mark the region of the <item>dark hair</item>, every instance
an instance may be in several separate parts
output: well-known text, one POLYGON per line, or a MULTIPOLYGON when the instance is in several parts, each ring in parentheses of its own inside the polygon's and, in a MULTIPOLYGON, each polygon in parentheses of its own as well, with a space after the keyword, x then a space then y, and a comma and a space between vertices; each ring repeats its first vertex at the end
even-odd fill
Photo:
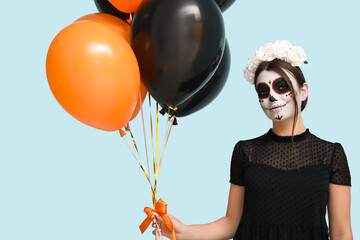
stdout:
MULTIPOLYGON (((296 100, 296 94, 294 90, 294 88, 290 79, 286 72, 288 72, 292 74, 299 86, 300 87, 302 87, 305 82, 305 78, 300 68, 298 67, 294 67, 289 63, 285 61, 279 59, 275 59, 271 61, 267 61, 260 63, 255 73, 254 82, 255 89, 256 87, 256 83, 258 76, 263 70, 272 71, 276 72, 277 73, 282 77, 284 78, 290 88, 291 91, 293 92, 292 97, 295 101, 295 113, 293 122, 292 135, 292 141, 294 136, 294 131, 297 119, 298 113, 298 104, 296 100)), ((306 98, 301 104, 301 112, 306 106, 308 98, 306 98)))

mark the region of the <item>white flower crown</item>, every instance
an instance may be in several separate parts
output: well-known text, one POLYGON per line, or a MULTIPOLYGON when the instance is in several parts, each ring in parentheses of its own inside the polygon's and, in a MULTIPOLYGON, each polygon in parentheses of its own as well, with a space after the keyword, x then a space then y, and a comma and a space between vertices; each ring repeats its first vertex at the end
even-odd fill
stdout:
POLYGON ((307 64, 305 51, 301 47, 297 46, 293 46, 289 41, 285 40, 277 40, 274 44, 268 43, 262 46, 257 50, 255 55, 248 59, 248 63, 246 68, 244 70, 244 76, 246 80, 252 84, 254 84, 254 80, 255 72, 261 62, 274 60, 276 58, 290 63, 293 67, 300 66, 304 63, 307 64))

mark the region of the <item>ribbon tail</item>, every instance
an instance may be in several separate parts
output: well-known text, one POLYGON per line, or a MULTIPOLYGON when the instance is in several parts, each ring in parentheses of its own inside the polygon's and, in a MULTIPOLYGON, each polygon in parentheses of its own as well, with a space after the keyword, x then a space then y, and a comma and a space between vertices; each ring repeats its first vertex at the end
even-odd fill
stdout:
POLYGON ((150 224, 151 222, 151 218, 149 217, 147 217, 142 223, 139 227, 142 234, 143 234, 150 224))
POLYGON ((175 231, 175 230, 171 221, 169 217, 165 214, 161 214, 167 227, 172 231, 171 240, 176 240, 175 231))
POLYGON ((174 230, 173 228, 171 238, 170 240, 176 240, 175 232, 175 228, 174 230))

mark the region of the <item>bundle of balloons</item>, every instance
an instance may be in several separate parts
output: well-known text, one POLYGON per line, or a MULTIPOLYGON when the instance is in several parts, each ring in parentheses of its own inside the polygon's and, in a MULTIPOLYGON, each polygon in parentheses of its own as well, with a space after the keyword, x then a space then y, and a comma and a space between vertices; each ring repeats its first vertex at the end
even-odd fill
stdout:
MULTIPOLYGON (((126 134, 122 129, 129 131, 129 122, 135 118, 142 109, 142 104, 148 92, 156 102, 157 111, 163 113, 167 112, 171 123, 166 140, 171 129, 172 124, 176 123, 175 117, 187 116, 203 108, 216 98, 225 85, 230 69, 230 49, 225 37, 225 31, 222 13, 233 4, 235 0, 94 0, 99 12, 81 17, 58 33, 49 47, 46 62, 46 70, 49 86, 57 101, 71 116, 85 124, 104 131, 120 131, 122 137, 126 134), (158 111, 158 105, 162 106, 162 111, 158 111)), ((152 187, 154 207, 158 202, 156 198, 156 182, 152 187)), ((149 175, 144 166, 140 164, 149 181, 149 175)), ((155 182, 158 169, 154 172, 155 182)))

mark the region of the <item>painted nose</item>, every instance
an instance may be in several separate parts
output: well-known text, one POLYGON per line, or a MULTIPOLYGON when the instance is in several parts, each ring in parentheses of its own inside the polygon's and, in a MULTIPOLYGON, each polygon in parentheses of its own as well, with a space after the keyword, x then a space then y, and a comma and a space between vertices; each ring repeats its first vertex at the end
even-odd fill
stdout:
POLYGON ((270 102, 274 102, 278 100, 276 99, 275 99, 271 94, 269 100, 270 102))

